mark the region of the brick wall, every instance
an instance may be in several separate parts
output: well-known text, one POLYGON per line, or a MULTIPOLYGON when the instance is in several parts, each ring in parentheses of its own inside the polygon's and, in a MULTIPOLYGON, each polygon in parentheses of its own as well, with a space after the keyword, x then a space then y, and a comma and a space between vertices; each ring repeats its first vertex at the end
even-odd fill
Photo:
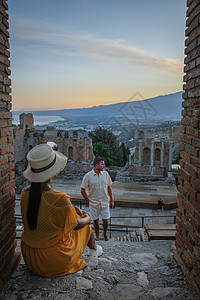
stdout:
POLYGON ((180 164, 181 166, 179 182, 180 183, 179 188, 177 216, 177 222, 176 243, 175 256, 178 262, 181 266, 187 278, 195 289, 200 293, 200 0, 188 0, 187 3, 188 8, 187 10, 186 31, 185 52, 186 56, 185 61, 184 91, 183 98, 181 149, 182 149, 180 164))
MULTIPOLYGON (((200 294, 200 188, 200 96, 200 10, 200 0, 187 0, 188 9, 187 12, 186 31, 185 68, 184 85, 182 123, 182 145, 180 179, 178 202, 177 217, 176 248, 174 252, 176 258, 190 282, 200 294)), ((14 206, 15 201, 14 180, 14 176, 13 135, 11 127, 11 104, 10 87, 11 83, 9 77, 10 73, 9 50, 9 42, 7 4, 6 0, 0 0, 0 289, 19 263, 20 257, 19 253, 15 253, 15 229, 14 206)))
POLYGON ((10 276, 20 261, 20 254, 15 252, 16 243, 15 236, 15 220, 14 216, 15 196, 15 192, 14 187, 15 185, 13 167, 14 169, 14 160, 13 135, 11 125, 12 115, 10 111, 11 109, 11 98, 10 94, 11 90, 11 82, 9 78, 10 73, 9 48, 8 16, 7 12, 8 6, 6 0, 0 0, 0 290, 10 276))

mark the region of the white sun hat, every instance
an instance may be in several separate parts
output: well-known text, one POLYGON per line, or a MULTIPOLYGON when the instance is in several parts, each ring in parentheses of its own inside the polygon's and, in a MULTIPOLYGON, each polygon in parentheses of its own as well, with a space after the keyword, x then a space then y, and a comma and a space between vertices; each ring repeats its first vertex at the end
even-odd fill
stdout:
POLYGON ((24 177, 31 182, 44 182, 54 177, 60 173, 64 168, 67 162, 68 158, 61 153, 52 149, 49 145, 45 144, 41 144, 36 146, 29 151, 27 155, 27 159, 29 164, 27 168, 23 173, 24 177))

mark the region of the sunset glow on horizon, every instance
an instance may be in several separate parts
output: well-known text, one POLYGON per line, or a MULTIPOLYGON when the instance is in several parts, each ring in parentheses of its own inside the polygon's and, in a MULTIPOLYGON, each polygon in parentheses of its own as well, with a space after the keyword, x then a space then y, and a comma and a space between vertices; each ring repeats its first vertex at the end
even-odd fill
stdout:
POLYGON ((162 1, 156 0, 139 2, 135 0, 100 1, 78 0, 76 2, 61 0, 57 6, 53 0, 33 1, 29 2, 24 0, 13 1, 8 0, 10 20, 11 68, 13 110, 48 110, 89 107, 128 101, 138 91, 144 99, 177 92, 182 90, 183 73, 185 17, 186 5, 183 0, 171 1, 162 1))

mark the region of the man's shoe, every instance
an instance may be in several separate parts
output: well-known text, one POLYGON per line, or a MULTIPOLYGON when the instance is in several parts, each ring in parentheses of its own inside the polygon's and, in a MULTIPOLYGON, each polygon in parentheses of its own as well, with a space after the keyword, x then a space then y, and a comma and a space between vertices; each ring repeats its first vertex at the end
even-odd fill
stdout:
POLYGON ((105 241, 109 241, 110 240, 108 236, 109 235, 105 235, 103 236, 105 241))
POLYGON ((99 245, 97 245, 97 249, 96 250, 92 249, 89 249, 89 256, 97 257, 101 256, 103 252, 103 248, 99 245))

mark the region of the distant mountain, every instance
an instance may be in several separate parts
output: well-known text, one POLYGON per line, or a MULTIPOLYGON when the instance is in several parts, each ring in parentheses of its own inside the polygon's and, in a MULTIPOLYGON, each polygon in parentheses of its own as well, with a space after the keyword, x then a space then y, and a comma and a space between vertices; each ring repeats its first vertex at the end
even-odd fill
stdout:
MULTIPOLYGON (((120 120, 121 123, 136 122, 146 123, 154 121, 158 122, 161 121, 177 121, 181 119, 182 99, 182 92, 178 92, 172 94, 164 95, 148 99, 136 101, 122 102, 114 104, 106 105, 94 106, 89 108, 71 109, 56 110, 42 111, 22 111, 25 112, 31 112, 35 116, 59 116, 66 120, 64 121, 72 122, 77 124, 82 122, 90 124, 95 123, 102 123, 115 122, 120 120)), ((16 111, 12 113, 18 115, 23 112, 16 111)))

